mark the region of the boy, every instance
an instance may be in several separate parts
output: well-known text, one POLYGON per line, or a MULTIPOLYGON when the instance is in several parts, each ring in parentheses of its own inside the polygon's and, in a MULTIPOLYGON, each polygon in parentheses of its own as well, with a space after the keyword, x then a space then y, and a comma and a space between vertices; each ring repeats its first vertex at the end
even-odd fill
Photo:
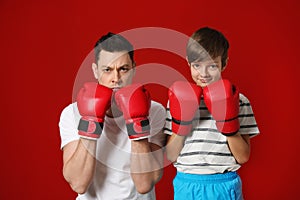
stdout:
POLYGON ((196 84, 184 82, 176 82, 169 88, 169 99, 167 111, 167 116, 165 128, 165 133, 169 135, 167 147, 166 147, 168 159, 172 161, 177 170, 177 174, 173 181, 174 187, 174 199, 179 200, 183 199, 187 200, 198 199, 243 199, 241 181, 239 176, 236 172, 242 164, 248 161, 250 154, 250 137, 259 134, 258 130, 251 106, 247 98, 239 92, 238 88, 227 80, 221 78, 221 73, 226 67, 228 59, 228 53, 229 43, 222 33, 216 30, 205 27, 196 31, 189 40, 187 46, 187 60, 190 67, 192 78, 196 84))

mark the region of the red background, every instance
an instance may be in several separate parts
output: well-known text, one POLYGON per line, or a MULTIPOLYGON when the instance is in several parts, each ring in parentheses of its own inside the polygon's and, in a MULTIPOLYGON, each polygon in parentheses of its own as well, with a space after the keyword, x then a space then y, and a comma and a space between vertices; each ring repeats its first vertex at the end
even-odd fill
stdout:
MULTIPOLYGON (((240 89, 251 101, 261 133, 258 137, 253 138, 251 159, 239 171, 242 178, 245 199, 295 199, 299 193, 298 183, 300 178, 299 143, 300 136, 298 128, 299 98, 297 83, 299 71, 298 59, 299 49, 299 4, 297 0, 267 1, 256 0, 250 1, 207 1, 197 0, 176 2, 176 1, 98 1, 18 0, 0 0, 0 6, 1 106, 1 130, 0 199, 45 199, 75 199, 75 194, 64 180, 62 174, 62 156, 58 126, 60 111, 71 102, 74 82, 78 69, 98 38, 109 31, 118 33, 131 29, 150 26, 168 28, 189 35, 199 27, 210 26, 221 30, 228 38, 231 44, 229 65, 223 75, 238 85, 240 89)), ((188 77, 184 61, 166 53, 162 57, 159 51, 149 50, 148 52, 140 51, 136 56, 137 64, 151 62, 162 63, 173 67, 188 77)), ((171 200, 173 196, 172 180, 176 170, 170 165, 165 168, 163 179, 156 186, 158 200, 171 200)), ((153 98, 166 104, 166 88, 150 84, 149 89, 153 98)))

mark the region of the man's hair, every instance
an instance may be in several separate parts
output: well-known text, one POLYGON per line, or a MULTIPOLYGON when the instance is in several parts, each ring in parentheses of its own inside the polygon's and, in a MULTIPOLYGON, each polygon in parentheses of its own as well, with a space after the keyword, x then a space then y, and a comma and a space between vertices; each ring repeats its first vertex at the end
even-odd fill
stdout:
POLYGON ((105 35, 102 36, 96 43, 94 48, 95 56, 95 62, 98 63, 99 57, 100 52, 103 50, 110 52, 117 52, 124 51, 128 52, 129 56, 133 63, 134 63, 134 53, 133 46, 127 39, 120 35, 109 32, 105 35))
POLYGON ((222 67, 226 66, 226 62, 228 55, 229 43, 228 41, 222 33, 214 29, 207 27, 203 27, 193 33, 191 37, 189 39, 186 49, 187 59, 189 63, 194 62, 201 61, 207 59, 209 56, 213 59, 221 55, 222 67))

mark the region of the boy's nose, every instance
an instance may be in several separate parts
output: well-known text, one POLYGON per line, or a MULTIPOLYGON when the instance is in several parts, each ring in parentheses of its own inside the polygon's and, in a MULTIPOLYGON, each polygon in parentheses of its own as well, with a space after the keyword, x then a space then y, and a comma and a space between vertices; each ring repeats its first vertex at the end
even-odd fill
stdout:
POLYGON ((201 68, 200 66, 198 70, 197 70, 200 76, 202 77, 206 77, 208 74, 207 68, 205 66, 201 66, 201 68))

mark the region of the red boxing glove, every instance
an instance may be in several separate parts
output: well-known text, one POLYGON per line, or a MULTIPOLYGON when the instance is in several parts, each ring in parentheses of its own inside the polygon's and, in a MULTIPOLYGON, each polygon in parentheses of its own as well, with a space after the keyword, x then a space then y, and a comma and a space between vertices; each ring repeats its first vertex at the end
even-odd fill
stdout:
POLYGON ((129 138, 132 139, 141 139, 146 137, 150 135, 150 127, 148 118, 151 101, 150 96, 147 90, 140 84, 133 84, 122 88, 115 93, 115 100, 117 105, 122 112, 125 120, 129 138))
POLYGON ((239 110, 239 93, 238 88, 233 85, 227 80, 223 79, 213 83, 203 88, 204 101, 213 118, 216 120, 216 124, 217 128, 223 135, 228 136, 235 135, 238 131, 240 127, 238 118, 239 110))
POLYGON ((184 136, 189 134, 192 128, 192 122, 196 111, 199 107, 200 102, 200 98, 202 94, 202 89, 201 87, 191 83, 182 81, 177 81, 170 87, 168 92, 169 98, 169 105, 170 111, 172 118, 172 131, 176 134, 184 136))
POLYGON ((82 117, 81 117, 78 128, 78 134, 82 137, 89 139, 95 139, 99 138, 102 132, 104 119, 106 112, 110 106, 111 103, 112 89, 106 87, 97 83, 88 82, 90 83, 85 83, 83 88, 79 92, 77 96, 77 103, 78 109, 82 117))

